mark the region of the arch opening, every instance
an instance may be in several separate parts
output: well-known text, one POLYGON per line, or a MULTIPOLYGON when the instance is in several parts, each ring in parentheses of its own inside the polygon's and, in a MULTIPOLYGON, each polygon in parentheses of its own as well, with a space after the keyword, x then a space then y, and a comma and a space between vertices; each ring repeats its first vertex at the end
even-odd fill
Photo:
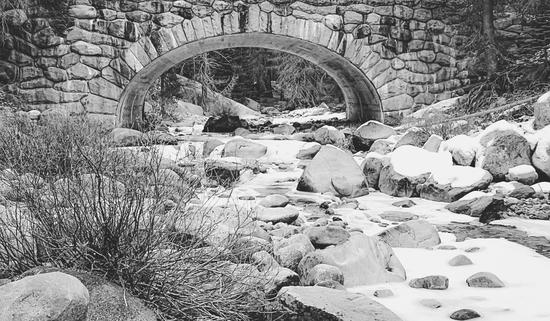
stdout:
POLYGON ((155 80, 171 68, 190 58, 207 52, 231 48, 246 47, 261 48, 280 51, 295 55, 309 61, 318 66, 334 79, 342 91, 346 104, 347 120, 354 122, 362 122, 373 119, 383 121, 383 116, 381 100, 373 84, 361 70, 344 57, 327 48, 311 42, 291 37, 264 33, 244 33, 219 36, 193 41, 178 47, 160 56, 139 71, 125 88, 119 100, 117 111, 117 126, 134 128, 142 122, 145 99, 148 90, 155 80))

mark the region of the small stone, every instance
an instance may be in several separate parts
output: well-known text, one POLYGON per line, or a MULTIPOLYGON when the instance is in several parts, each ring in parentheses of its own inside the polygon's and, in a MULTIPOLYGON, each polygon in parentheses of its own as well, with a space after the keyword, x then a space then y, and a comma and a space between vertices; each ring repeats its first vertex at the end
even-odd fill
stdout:
POLYGON ((420 304, 426 307, 434 309, 438 309, 438 308, 442 307, 442 303, 434 299, 422 299, 421 301, 420 299, 420 304))
POLYGON ((398 201, 393 203, 392 205, 396 207, 407 208, 409 208, 415 206, 416 204, 415 202, 409 199, 405 199, 407 200, 398 201))
POLYGON ((253 196, 239 196, 238 199, 241 200, 245 200, 249 201, 257 199, 253 196))
POLYGON ((500 288, 505 286, 503 282, 495 275, 489 272, 479 272, 469 277, 466 281, 469 287, 488 288, 500 288))
POLYGON ((394 296, 394 293, 389 289, 377 289, 379 290, 375 290, 373 294, 376 297, 381 298, 385 298, 394 296))
POLYGON ((331 265, 325 264, 317 264, 310 270, 305 277, 305 285, 314 285, 318 284, 322 282, 330 281, 334 281, 344 285, 344 276, 341 270, 337 267, 331 265))
POLYGON ((410 281, 409 286, 413 288, 421 288, 433 290, 444 290, 448 288, 449 279, 447 277, 439 275, 434 275, 421 278, 417 278, 410 281))
POLYGON ((458 249, 454 246, 450 245, 441 245, 443 246, 439 246, 438 249, 441 250, 454 250, 458 249))
POLYGON ((344 228, 332 225, 326 225, 328 226, 312 227, 308 229, 303 233, 309 237, 312 244, 317 248, 324 248, 331 245, 337 245, 341 244, 345 242, 349 239, 350 235, 344 228))
POLYGON ((465 252, 470 253, 475 253, 481 250, 480 249, 479 247, 473 247, 465 249, 465 252))
POLYGON ((316 284, 314 286, 323 287, 339 290, 346 290, 344 286, 336 281, 332 280, 328 280, 320 282, 316 284))
POLYGON ((459 266, 470 265, 474 263, 466 256, 464 255, 457 255, 449 261, 449 265, 454 266, 459 266))
POLYGON ((289 204, 289 199, 285 195, 277 194, 273 194, 267 196, 260 201, 259 205, 263 206, 264 207, 283 207, 289 204))
POLYGON ((469 309, 463 309, 456 311, 451 314, 450 318, 454 320, 468 320, 481 317, 480 314, 473 310, 469 309))
POLYGON ((388 211, 380 214, 380 218, 393 222, 404 222, 418 219, 419 217, 416 215, 411 213, 398 211, 388 211))

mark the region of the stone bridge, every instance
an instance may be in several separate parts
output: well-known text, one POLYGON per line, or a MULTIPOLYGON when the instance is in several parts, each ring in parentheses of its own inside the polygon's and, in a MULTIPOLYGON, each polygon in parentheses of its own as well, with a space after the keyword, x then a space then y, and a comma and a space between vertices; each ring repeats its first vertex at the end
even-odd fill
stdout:
POLYGON ((68 26, 63 31, 56 30, 41 15, 44 9, 38 6, 30 7, 26 14, 13 10, 3 14, 10 32, 0 51, 0 73, 12 81, 11 88, 25 101, 40 110, 59 109, 75 114, 81 113, 122 126, 133 127, 141 121, 146 92, 155 79, 175 65, 196 55, 210 51, 236 47, 258 47, 278 50, 297 55, 318 65, 334 78, 341 88, 346 101, 348 118, 353 121, 375 119, 383 121, 397 115, 409 112, 414 108, 449 98, 468 81, 464 63, 459 60, 456 48, 464 38, 457 33, 442 9, 446 0, 268 0, 224 1, 220 0, 154 1, 125 0, 67 0, 69 4, 66 14, 70 17, 68 26))

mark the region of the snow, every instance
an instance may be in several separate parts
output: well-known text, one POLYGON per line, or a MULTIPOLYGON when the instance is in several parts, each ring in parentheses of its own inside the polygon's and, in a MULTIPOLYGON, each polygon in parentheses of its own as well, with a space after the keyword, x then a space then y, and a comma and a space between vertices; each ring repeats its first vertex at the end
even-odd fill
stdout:
POLYGON ((550 288, 550 260, 521 245, 500 239, 477 239, 461 242, 449 242, 444 244, 457 246, 458 250, 437 250, 396 248, 394 250, 406 269, 408 281, 404 282, 373 285, 348 289, 353 292, 362 293, 381 303, 390 309, 405 321, 436 321, 449 320, 449 315, 454 311, 465 308, 473 309, 482 315, 482 320, 489 321, 537 321, 550 320, 550 306, 547 302, 546 294, 550 288), (408 283, 412 278, 423 277, 429 275, 443 275, 449 277, 449 288, 445 290, 430 290, 409 288, 408 283), (478 272, 492 272, 505 283, 505 288, 469 288, 465 281, 469 276, 478 272), (448 265, 448 260, 459 254, 464 254, 473 261, 474 265, 455 267, 448 265), (386 288, 393 290, 395 296, 387 298, 377 298, 372 295, 375 289, 386 288), (423 299, 435 299, 442 303, 442 307, 438 309, 427 308, 418 302, 423 299), (472 247, 479 247, 481 251, 474 253, 465 253, 464 250, 472 247))
POLYGON ((406 145, 398 148, 389 154, 391 164, 393 165, 393 169, 400 174, 409 177, 416 177, 424 174, 434 172, 432 171, 445 170, 452 166, 452 158, 451 154, 447 152, 435 153, 424 150, 424 149, 408 145, 406 145))
POLYGON ((550 193, 550 182, 541 182, 531 185, 532 188, 535 189, 536 192, 549 193, 550 193))
POLYGON ((467 166, 451 166, 448 168, 439 170, 432 172, 432 178, 438 183, 443 185, 450 184, 454 188, 459 188, 466 187, 475 186, 490 174, 487 171, 480 168, 476 168, 467 166))
POLYGON ((500 220, 492 221, 491 224, 503 225, 516 227, 518 230, 526 232, 530 236, 541 236, 550 239, 550 221, 538 220, 525 219, 516 217, 513 217, 500 220))

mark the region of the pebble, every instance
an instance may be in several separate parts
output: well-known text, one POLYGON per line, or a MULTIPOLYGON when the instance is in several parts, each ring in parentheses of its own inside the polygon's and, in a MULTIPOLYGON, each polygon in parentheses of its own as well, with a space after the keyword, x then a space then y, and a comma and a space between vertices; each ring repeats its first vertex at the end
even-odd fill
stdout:
POLYGON ((469 287, 488 288, 500 288, 505 286, 503 282, 495 275, 489 272, 479 272, 469 277, 466 281, 469 287))
POLYGON ((454 320, 470 320, 472 319, 481 317, 480 314, 473 310, 469 309, 463 309, 455 311, 451 314, 450 318, 454 320))
POLYGON ((407 200, 398 201, 393 203, 392 205, 398 207, 405 208, 409 208, 415 206, 416 204, 415 202, 409 199, 405 199, 407 200))
POLYGON ((440 250, 456 250, 457 248, 455 246, 449 245, 442 245, 437 248, 440 250))
POLYGON ((470 253, 475 253, 481 250, 480 249, 479 247, 473 247, 465 249, 465 252, 470 253))
POLYGON ((466 256, 461 254, 456 256, 449 261, 449 265, 454 266, 458 266, 471 265, 474 263, 466 256))
POLYGON ((422 299, 421 301, 420 299, 420 304, 424 306, 429 308, 436 309, 442 307, 442 304, 438 301, 434 299, 422 299))
POLYGON ((394 293, 389 289, 377 289, 379 290, 375 290, 373 294, 375 297, 382 298, 390 297, 394 296, 394 293))

